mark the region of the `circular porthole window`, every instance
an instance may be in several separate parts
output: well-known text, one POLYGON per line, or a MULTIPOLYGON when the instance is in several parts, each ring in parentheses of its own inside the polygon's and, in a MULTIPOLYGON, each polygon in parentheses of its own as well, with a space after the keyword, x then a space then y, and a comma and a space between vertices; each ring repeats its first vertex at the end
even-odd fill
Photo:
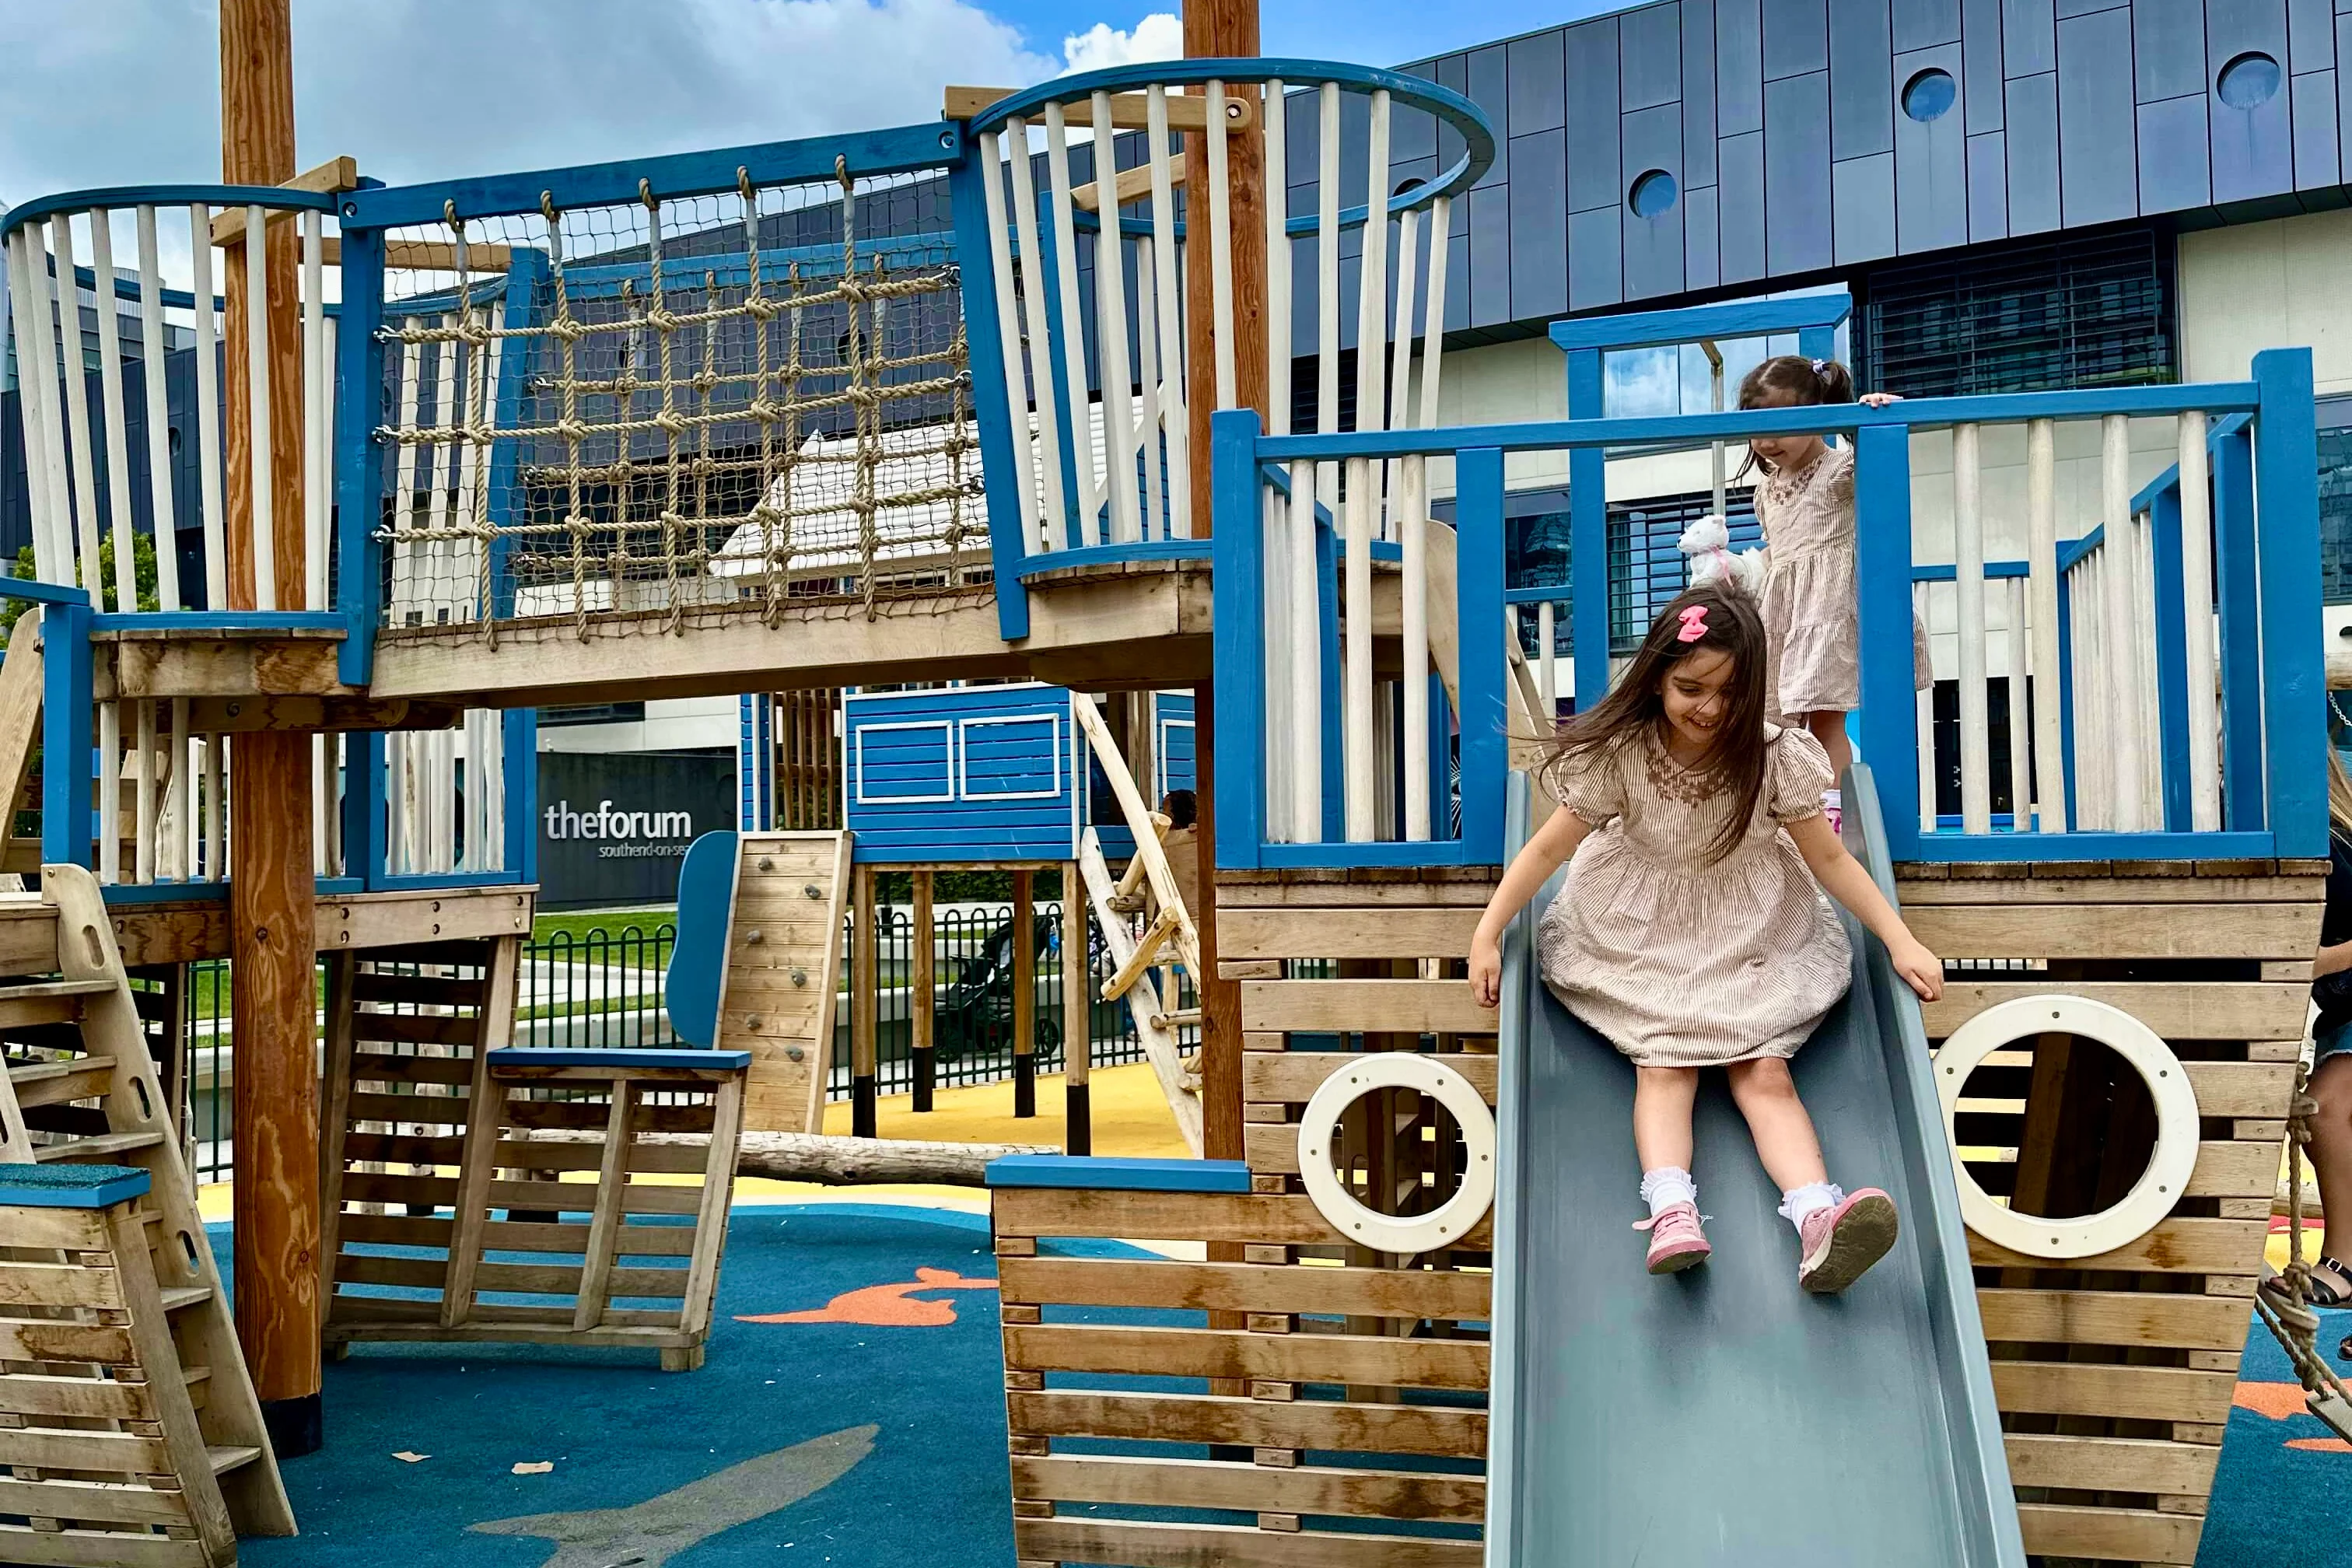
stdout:
POLYGON ((1628 199, 1631 209, 1638 217, 1652 218, 1661 216, 1672 208, 1677 197, 1677 186, 1672 174, 1663 169, 1652 169, 1640 175, 1631 186, 1628 199))
POLYGON ((2223 66, 2216 79, 2217 92, 2226 106, 2243 110, 2257 108, 2275 96, 2282 82, 2281 70, 2276 59, 2263 52, 2252 51, 2235 56, 2223 66))
POLYGON ((1927 68, 1916 73, 1905 86, 1901 98, 1904 113, 1916 121, 1929 122, 1940 118, 1951 109, 1957 100, 1957 83, 1949 73, 1939 68, 1927 68))
POLYGON ((1414 1256, 1456 1245, 1487 1215, 1496 1195, 1496 1127, 1492 1112, 1476 1088, 1456 1069, 1431 1057, 1410 1052, 1379 1052, 1356 1058, 1325 1079, 1308 1100, 1297 1127, 1299 1169, 1304 1185, 1318 1212, 1344 1237, 1381 1251, 1414 1256), (1463 1163, 1454 1193, 1432 1210, 1409 1216, 1376 1213, 1357 1199, 1339 1163, 1340 1118, 1351 1103, 1367 1094, 1382 1088, 1400 1088, 1432 1098, 1460 1131, 1463 1163))

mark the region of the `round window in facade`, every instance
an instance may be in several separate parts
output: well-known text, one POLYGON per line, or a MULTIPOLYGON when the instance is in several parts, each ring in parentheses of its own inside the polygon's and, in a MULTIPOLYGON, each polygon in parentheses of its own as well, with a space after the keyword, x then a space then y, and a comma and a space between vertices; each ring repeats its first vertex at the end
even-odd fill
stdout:
POLYGON ((1901 98, 1902 108, 1907 117, 1923 123, 1935 121, 1948 111, 1957 100, 1957 83, 1949 73, 1939 68, 1927 68, 1916 73, 1904 87, 1901 98))
POLYGON ((1638 217, 1652 218, 1661 216, 1672 208, 1677 198, 1677 187, 1672 174, 1661 169, 1652 169, 1642 174, 1631 185, 1628 200, 1631 209, 1638 217))
POLYGON ((2216 79, 2217 92, 2226 106, 2240 110, 2252 110, 2270 100, 2278 91, 2282 79, 2280 67, 2274 58, 2256 50, 2233 57, 2222 68, 2216 79))

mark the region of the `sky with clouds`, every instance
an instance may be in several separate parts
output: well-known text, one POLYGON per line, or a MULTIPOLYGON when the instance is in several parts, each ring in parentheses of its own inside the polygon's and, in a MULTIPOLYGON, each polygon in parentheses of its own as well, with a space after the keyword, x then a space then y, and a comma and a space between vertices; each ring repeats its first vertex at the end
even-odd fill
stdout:
MULTIPOLYGON (((947 83, 1023 85, 1068 71, 1181 53, 1175 5, 1118 0, 293 0, 299 154, 303 166, 350 153, 369 174, 394 183, 791 138, 934 118, 947 83)), ((12 40, 0 77, 0 200, 13 202, 61 189, 219 177, 215 0, 0 0, 0 35, 12 40)), ((1460 11, 1415 0, 1263 0, 1264 51, 1392 65, 1603 10, 1594 0, 1495 0, 1460 11)))

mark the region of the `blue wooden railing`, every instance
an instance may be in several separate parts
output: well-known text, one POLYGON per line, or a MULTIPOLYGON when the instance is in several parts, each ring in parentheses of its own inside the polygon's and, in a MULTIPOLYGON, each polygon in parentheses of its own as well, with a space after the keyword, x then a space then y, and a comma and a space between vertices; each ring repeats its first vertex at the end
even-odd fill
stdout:
MULTIPOLYGON (((1796 434, 1850 435, 1855 446, 1863 689, 1859 737, 1888 800, 1916 799, 1919 778, 1912 650, 1911 435, 1953 426, 2204 413, 2220 420, 2211 438, 2225 820, 2219 833, 2183 832, 2168 808, 2164 831, 1972 834, 1926 830, 1906 812, 1889 824, 1896 860, 2094 860, 2325 856, 2327 843, 2324 737, 2313 720, 2323 693, 2312 366, 2307 349, 2257 354, 2252 381, 1910 401, 1874 410, 1853 405, 1644 418, 1605 418, 1375 433, 1266 437, 1247 410, 1216 415, 1213 437, 1218 726, 1233 761, 1217 771, 1218 863, 1230 868, 1481 864, 1499 861, 1507 768, 1502 639, 1463 637, 1459 835, 1429 842, 1271 842, 1265 831, 1267 784, 1265 692, 1273 675, 1265 635, 1264 497, 1269 470, 1294 462, 1435 456, 1454 461, 1458 626, 1496 627, 1503 617, 1503 464, 1507 454, 1677 447, 1796 434)), ((2165 766, 2187 745, 2181 704, 2161 703, 2165 766)), ((2178 651, 2179 616, 2156 628, 2178 651)), ((2162 516, 2164 479, 2142 496, 2162 516)))

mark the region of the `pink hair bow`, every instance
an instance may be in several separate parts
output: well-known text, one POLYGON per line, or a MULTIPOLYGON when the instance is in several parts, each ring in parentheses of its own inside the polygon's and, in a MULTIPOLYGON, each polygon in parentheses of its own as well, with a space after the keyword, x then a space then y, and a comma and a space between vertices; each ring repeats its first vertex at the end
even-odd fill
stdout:
POLYGON ((1681 626, 1676 638, 1681 643, 1692 643, 1704 638, 1708 629, 1706 623, 1707 607, 1702 604, 1685 607, 1679 614, 1681 626))

